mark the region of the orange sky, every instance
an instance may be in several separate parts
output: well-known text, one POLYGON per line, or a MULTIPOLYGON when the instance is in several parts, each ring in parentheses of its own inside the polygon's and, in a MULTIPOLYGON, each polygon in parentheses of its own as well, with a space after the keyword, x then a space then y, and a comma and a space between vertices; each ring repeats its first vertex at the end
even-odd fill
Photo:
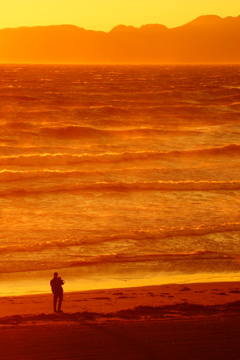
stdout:
POLYGON ((189 0, 102 0, 9 0, 0 2, 0 28, 26 26, 69 24, 77 25, 86 29, 109 31, 115 26, 119 24, 132 25, 138 27, 145 24, 152 23, 157 23, 165 25, 170 28, 182 25, 192 20, 201 15, 209 15, 213 14, 223 17, 240 15, 240 0, 197 0, 195 1, 189 0))

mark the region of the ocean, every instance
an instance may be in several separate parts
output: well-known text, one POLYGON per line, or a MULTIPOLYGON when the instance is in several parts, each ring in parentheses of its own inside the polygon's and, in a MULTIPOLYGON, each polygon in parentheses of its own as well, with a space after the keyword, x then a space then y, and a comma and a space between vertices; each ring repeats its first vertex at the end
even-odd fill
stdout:
POLYGON ((49 281, 56 270, 66 280, 65 291, 73 291, 99 288, 148 285, 175 282, 233 280, 240 280, 240 65, 183 65, 179 66, 155 65, 31 65, 1 64, 0 69, 0 220, 0 295, 50 292, 49 281))

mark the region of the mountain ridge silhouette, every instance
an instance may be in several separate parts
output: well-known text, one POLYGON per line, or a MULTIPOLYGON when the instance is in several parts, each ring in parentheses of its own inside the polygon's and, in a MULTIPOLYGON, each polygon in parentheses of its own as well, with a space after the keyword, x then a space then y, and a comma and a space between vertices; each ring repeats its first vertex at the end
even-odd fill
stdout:
POLYGON ((117 25, 109 32, 89 30, 69 24, 30 27, 8 28, 0 29, 0 63, 57 63, 82 64, 86 63, 97 64, 111 63, 116 64, 183 64, 240 63, 240 48, 238 44, 240 33, 240 16, 222 18, 216 15, 205 15, 197 18, 181 26, 170 29, 160 24, 147 24, 137 28, 133 26, 117 25))

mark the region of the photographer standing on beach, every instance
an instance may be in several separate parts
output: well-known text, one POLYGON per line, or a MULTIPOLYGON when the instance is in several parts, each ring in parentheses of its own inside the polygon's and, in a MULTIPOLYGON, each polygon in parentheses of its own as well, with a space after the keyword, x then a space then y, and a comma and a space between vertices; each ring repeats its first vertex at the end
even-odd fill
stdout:
POLYGON ((61 307, 63 299, 63 290, 62 285, 64 284, 64 280, 61 279, 61 277, 58 277, 58 273, 56 272, 52 275, 54 275, 53 279, 50 281, 50 285, 52 290, 53 295, 53 304, 54 312, 61 312, 62 312, 61 307), (57 301, 58 303, 58 311, 57 310, 57 301))

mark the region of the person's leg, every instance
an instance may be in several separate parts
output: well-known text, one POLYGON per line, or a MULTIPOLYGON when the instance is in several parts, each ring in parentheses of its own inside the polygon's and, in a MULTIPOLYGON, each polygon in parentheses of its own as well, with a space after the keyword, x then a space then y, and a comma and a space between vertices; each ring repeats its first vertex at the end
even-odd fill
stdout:
POLYGON ((56 294, 54 294, 53 299, 53 304, 54 312, 58 311, 56 310, 57 304, 58 295, 56 294))
POLYGON ((60 293, 58 296, 59 300, 58 305, 58 311, 61 311, 61 307, 63 299, 63 293, 60 293))

